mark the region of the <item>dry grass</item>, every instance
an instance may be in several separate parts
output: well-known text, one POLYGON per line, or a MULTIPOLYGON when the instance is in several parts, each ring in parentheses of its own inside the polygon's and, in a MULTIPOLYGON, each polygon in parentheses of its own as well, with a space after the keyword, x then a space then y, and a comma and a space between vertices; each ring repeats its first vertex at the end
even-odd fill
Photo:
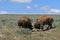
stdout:
MULTIPOLYGON (((20 15, 0 15, 0 40, 60 40, 60 17, 59 19, 60 15, 56 16, 58 15, 53 15, 55 21, 54 22, 54 23, 56 27, 56 28, 50 30, 44 31, 36 31, 32 32, 32 31, 28 29, 24 29, 20 28, 20 30, 17 25, 17 20, 19 16, 22 16, 20 15)), ((35 18, 40 15, 33 15, 35 16, 31 15, 27 15, 29 16, 33 19, 32 23, 34 23, 35 18)))

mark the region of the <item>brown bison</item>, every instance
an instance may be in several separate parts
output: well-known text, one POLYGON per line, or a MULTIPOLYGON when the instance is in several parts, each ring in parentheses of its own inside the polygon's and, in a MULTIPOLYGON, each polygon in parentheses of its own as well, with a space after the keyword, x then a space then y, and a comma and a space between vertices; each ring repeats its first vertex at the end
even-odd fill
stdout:
POLYGON ((47 16, 45 15, 43 16, 39 16, 36 20, 34 26, 35 28, 43 30, 45 28, 42 26, 47 25, 48 25, 47 29, 45 30, 51 29, 52 28, 52 24, 54 20, 53 19, 51 16, 47 16))
POLYGON ((21 25, 22 27, 23 28, 28 28, 32 30, 32 26, 31 19, 29 17, 25 16, 21 16, 18 21, 18 23, 19 29, 21 25))

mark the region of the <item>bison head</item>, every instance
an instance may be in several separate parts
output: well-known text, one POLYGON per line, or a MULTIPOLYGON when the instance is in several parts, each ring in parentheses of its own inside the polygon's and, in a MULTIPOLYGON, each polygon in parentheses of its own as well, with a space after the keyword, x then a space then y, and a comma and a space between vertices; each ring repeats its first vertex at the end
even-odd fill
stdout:
POLYGON ((33 28, 40 29, 40 24, 35 23, 34 26, 35 27, 33 28))

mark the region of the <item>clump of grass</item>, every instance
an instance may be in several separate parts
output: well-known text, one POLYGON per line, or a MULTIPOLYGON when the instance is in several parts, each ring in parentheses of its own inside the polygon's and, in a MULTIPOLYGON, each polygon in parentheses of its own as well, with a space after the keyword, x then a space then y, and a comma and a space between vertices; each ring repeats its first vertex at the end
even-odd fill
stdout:
POLYGON ((1 22, 6 22, 7 20, 6 19, 2 19, 1 22))
POLYGON ((32 31, 28 29, 24 28, 21 28, 17 30, 17 33, 27 35, 31 34, 32 31))

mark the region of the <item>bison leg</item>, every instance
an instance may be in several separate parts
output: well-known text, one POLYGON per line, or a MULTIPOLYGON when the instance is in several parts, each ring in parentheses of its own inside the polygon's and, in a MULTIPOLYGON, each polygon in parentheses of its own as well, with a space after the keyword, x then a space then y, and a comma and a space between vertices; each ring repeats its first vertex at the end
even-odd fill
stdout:
POLYGON ((21 25, 22 27, 22 22, 18 22, 18 23, 19 29, 21 25))
POLYGON ((43 24, 40 24, 40 28, 43 32, 44 26, 43 28, 43 24))
POLYGON ((49 25, 51 30, 52 27, 52 24, 49 25))
POLYGON ((47 28, 47 30, 51 29, 52 28, 52 24, 49 24, 47 28))
POLYGON ((27 26, 31 31, 33 29, 32 26, 31 22, 30 24, 29 22, 27 26))
POLYGON ((41 28, 42 31, 44 29, 42 25, 41 28))

